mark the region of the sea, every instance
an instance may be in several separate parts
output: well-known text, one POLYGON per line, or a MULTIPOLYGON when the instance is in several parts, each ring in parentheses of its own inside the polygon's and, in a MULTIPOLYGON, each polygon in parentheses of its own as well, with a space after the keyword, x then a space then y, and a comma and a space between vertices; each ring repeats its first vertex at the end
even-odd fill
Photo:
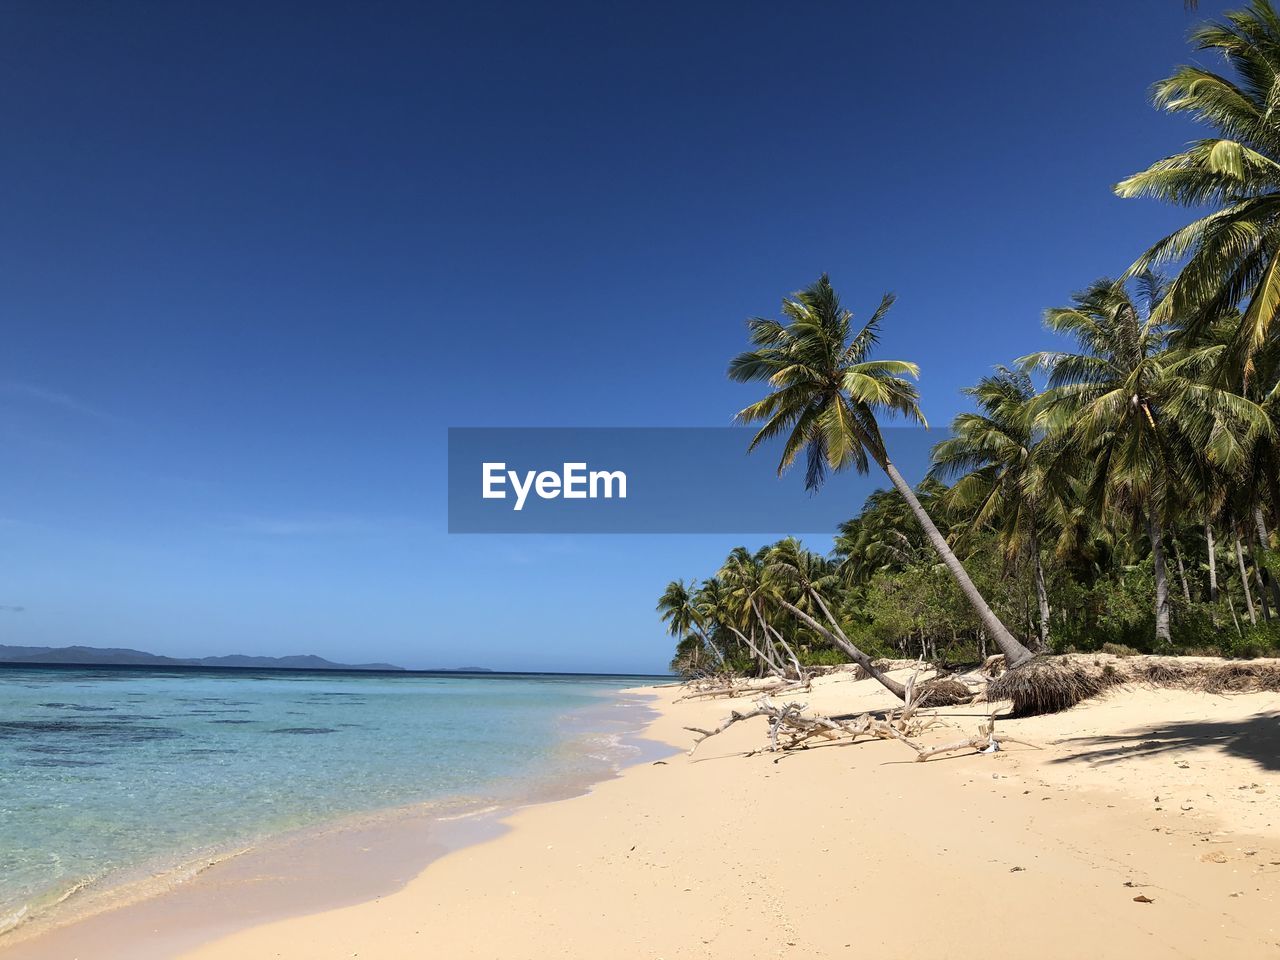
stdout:
POLYGON ((635 761, 642 748, 634 738, 646 719, 642 698, 621 693, 625 688, 656 682, 653 677, 528 674, 455 674, 1 666, 0 671, 0 933, 75 906, 138 876, 178 875, 191 864, 244 849, 268 837, 358 815, 415 808, 453 817, 537 797, 561 784, 594 782, 635 761))

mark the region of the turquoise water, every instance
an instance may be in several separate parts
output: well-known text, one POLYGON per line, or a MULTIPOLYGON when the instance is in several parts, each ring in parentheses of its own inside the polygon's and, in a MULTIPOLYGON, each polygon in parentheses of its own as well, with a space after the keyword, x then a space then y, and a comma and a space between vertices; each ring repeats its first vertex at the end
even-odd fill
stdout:
POLYGON ((27 668, 0 670, 0 931, 87 885, 103 885, 131 870, 170 868, 204 854, 271 834, 358 813, 450 798, 492 803, 527 795, 533 784, 556 778, 597 777, 626 759, 618 691, 638 679, 549 676, 445 677, 309 673, 202 672, 27 668))

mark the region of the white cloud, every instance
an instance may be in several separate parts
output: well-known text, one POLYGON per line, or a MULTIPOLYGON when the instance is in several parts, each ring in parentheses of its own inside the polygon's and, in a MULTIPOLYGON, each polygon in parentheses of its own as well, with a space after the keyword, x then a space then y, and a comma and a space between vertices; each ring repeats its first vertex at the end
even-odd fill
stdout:
POLYGON ((67 393, 24 382, 14 381, 2 381, 0 385, 0 390, 10 394, 26 398, 47 406, 56 408, 72 413, 104 421, 117 421, 116 417, 81 401, 67 393))

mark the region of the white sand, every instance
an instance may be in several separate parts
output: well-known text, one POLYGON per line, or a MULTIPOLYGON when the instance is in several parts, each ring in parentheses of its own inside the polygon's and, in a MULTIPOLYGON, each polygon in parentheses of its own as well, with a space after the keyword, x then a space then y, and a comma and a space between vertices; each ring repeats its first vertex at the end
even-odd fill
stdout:
MULTIPOLYGON (((740 755, 763 742, 763 720, 740 725, 687 756, 635 767, 583 797, 522 809, 510 817, 511 832, 437 860, 400 891, 372 902, 259 926, 224 938, 187 955, 200 960, 371 958, 591 958, 917 957, 944 954, 987 958, 1168 957, 1280 957, 1280 722, 1275 695, 1217 696, 1128 688, 1064 714, 1008 723, 1004 729, 1045 746, 915 763, 911 752, 894 741, 824 746, 789 755, 740 755)), ((712 726, 743 700, 675 703, 670 689, 658 692, 659 716, 648 736, 688 747, 684 725, 712 726)), ((821 679, 807 699, 815 709, 845 712, 888 701, 873 681, 854 682, 846 675, 821 679)), ((979 718, 958 718, 928 736, 940 742, 974 730, 979 718)), ((102 956, 128 956, 126 945, 104 945, 102 956)))

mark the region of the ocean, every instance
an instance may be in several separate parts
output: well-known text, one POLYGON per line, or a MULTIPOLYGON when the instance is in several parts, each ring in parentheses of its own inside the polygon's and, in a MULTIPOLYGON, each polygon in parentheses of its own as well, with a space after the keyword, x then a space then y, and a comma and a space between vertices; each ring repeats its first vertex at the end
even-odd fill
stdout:
POLYGON ((627 739, 643 722, 641 703, 619 692, 654 678, 559 675, 441 675, 341 672, 0 667, 0 932, 141 875, 157 876, 280 833, 348 817, 421 805, 448 815, 519 801, 568 782, 586 784, 607 776, 633 758, 639 748, 627 739))

